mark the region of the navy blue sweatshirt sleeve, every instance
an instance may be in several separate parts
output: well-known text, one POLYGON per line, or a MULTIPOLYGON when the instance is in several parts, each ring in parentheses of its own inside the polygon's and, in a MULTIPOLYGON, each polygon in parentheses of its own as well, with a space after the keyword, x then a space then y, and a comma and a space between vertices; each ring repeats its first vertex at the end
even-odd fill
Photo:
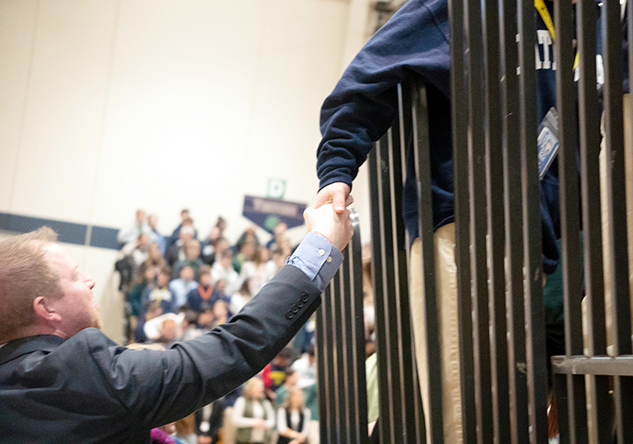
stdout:
POLYGON ((331 94, 324 102, 321 113, 321 130, 323 137, 318 149, 317 171, 321 188, 335 182, 351 183, 372 147, 372 143, 385 133, 396 116, 397 110, 396 85, 405 80, 407 73, 413 71, 448 96, 450 56, 448 26, 448 9, 446 0, 410 0, 378 31, 353 60, 331 94))

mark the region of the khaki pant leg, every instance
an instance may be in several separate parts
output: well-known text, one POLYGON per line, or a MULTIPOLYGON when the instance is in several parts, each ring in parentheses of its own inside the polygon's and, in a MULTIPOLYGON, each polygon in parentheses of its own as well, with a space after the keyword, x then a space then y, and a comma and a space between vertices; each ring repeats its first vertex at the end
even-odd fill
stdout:
MULTIPOLYGON (((601 143, 600 162, 601 197, 602 229, 605 295, 605 304, 607 335, 607 343, 609 347, 613 344, 612 331, 611 298, 611 284, 609 246, 608 242, 610 229, 608 218, 607 193, 607 169, 606 142, 604 137, 601 143)), ((626 195, 628 251, 629 258, 633 258, 633 148, 633 141, 631 119, 631 110, 630 95, 626 94, 623 98, 624 110, 625 181, 626 195)), ((629 260, 629 277, 630 291, 633 296, 633 260, 629 260)), ((604 136, 604 115, 600 130, 604 136)), ((632 314, 631 314, 633 320, 633 304, 631 304, 632 314)))
MULTIPOLYGON (((601 124, 602 138, 599 158, 600 162, 601 221, 602 229, 604 287, 607 342, 608 348, 613 344, 612 331, 611 296, 611 284, 609 247, 608 242, 610 229, 609 225, 607 199, 607 167, 606 146, 604 124, 604 114, 601 124)), ((624 127, 626 205, 629 266, 629 275, 630 295, 633 300, 633 250, 633 133, 631 121, 631 109, 630 94, 625 94, 624 99, 624 127)), ((587 299, 583 299, 582 303, 584 352, 588 354, 588 326, 591 321, 588 316, 587 299)), ((595 436, 594 425, 591 420, 591 412, 593 408, 590 397, 589 378, 586 378, 587 386, 587 405, 589 437, 595 436)), ((633 322, 633 302, 631 308, 631 317, 633 322)), ((597 444, 591 439, 591 444, 597 444)))
MULTIPOLYGON (((462 444, 463 438, 460 367, 457 288, 457 272, 454 255, 455 245, 455 224, 449 224, 437 230, 434 237, 436 288, 440 347, 442 371, 442 389, 444 442, 448 444, 462 444)), ((416 239, 412 247, 410 262, 410 298, 415 340, 417 365, 420 378, 421 395, 425 412, 429 409, 428 367, 427 367, 425 338, 423 328, 425 316, 425 309, 421 271, 421 239, 416 239)), ((429 424, 427 419, 427 430, 429 424)))

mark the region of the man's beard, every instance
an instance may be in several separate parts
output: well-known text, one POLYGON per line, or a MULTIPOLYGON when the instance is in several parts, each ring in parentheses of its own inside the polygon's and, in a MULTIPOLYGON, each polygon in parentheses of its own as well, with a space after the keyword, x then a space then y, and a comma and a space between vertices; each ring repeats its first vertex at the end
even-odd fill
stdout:
POLYGON ((103 327, 103 323, 99 310, 95 309, 92 313, 91 316, 90 327, 99 329, 100 331, 103 327))

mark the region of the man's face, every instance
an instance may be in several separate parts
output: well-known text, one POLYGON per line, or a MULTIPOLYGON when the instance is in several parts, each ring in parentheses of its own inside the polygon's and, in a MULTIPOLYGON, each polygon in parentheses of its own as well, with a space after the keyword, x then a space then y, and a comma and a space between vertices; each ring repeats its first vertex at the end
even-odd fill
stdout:
POLYGON ((213 313, 216 319, 220 319, 226 317, 228 313, 227 307, 225 302, 223 301, 217 301, 214 305, 213 309, 213 313))
POLYGON ((137 210, 136 215, 136 220, 139 225, 144 223, 145 219, 145 211, 141 210, 137 210))
POLYGON ((200 276, 200 282, 203 286, 207 286, 210 285, 211 281, 211 274, 209 273, 205 273, 200 276))
POLYGON ((200 247, 197 245, 188 245, 186 248, 186 255, 188 260, 193 261, 197 259, 199 257, 200 253, 200 247))
POLYGON ((188 282, 193 280, 194 276, 194 272, 192 268, 187 266, 182 269, 180 273, 180 278, 183 280, 188 282))
POLYGON ((224 294, 226 291, 227 282, 225 279, 221 279, 216 282, 215 289, 220 292, 224 294))
POLYGON ((93 293, 95 282, 92 278, 80 270, 74 260, 57 244, 48 244, 45 248, 45 257, 51 266, 60 275, 60 282, 63 293, 62 298, 49 300, 50 307, 61 317, 58 328, 61 334, 68 338, 88 327, 101 328, 101 320, 98 306, 95 301, 93 293))
POLYGON ((148 224, 152 229, 156 229, 157 228, 157 224, 158 218, 156 215, 150 215, 148 219, 148 224))
POLYGON ((157 284, 160 287, 164 287, 168 284, 169 280, 169 275, 166 273, 161 273, 158 275, 157 284))

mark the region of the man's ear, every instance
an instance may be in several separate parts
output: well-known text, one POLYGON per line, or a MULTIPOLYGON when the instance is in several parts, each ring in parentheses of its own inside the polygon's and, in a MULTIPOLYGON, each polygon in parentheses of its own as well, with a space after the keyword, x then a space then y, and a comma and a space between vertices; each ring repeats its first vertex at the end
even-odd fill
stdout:
POLYGON ((37 318, 49 322, 57 322, 61 321, 61 316, 56 311, 48 299, 45 297, 40 296, 35 299, 33 303, 33 307, 35 314, 37 318))

